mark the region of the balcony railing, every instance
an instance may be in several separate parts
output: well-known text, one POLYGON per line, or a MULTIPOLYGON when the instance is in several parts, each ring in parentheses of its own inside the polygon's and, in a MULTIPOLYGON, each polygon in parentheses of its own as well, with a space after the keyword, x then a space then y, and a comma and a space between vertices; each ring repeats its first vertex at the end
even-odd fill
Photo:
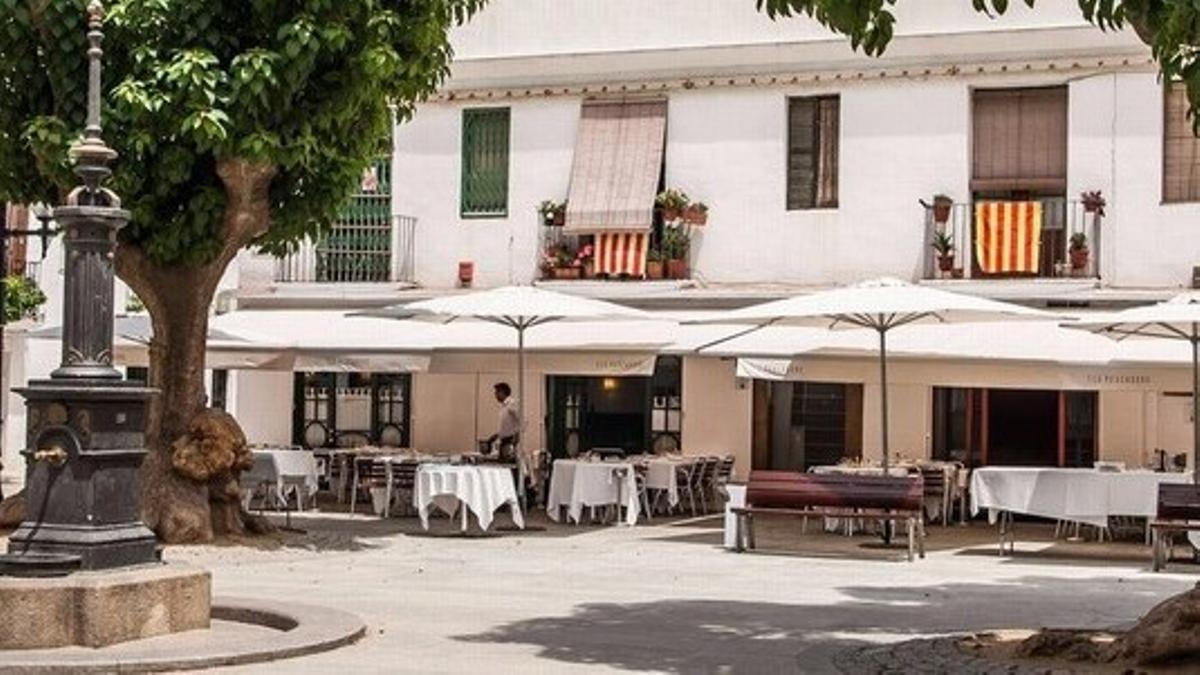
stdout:
POLYGON ((977 230, 975 203, 956 203, 950 206, 948 217, 942 222, 936 217, 934 205, 925 205, 923 210, 925 238, 924 279, 958 278, 1010 278, 1017 277, 1056 278, 1060 277, 1097 278, 1101 276, 1102 225, 1103 217, 1087 209, 1081 201, 1062 198, 1045 198, 1039 200, 1042 205, 1042 216, 1038 268, 1034 273, 987 274, 981 267, 977 256, 975 239, 977 230), (932 247, 937 233, 946 233, 952 240, 953 264, 950 270, 941 269, 938 252, 932 247), (1072 238, 1079 234, 1083 235, 1087 250, 1086 261, 1078 254, 1072 255, 1072 238))
POLYGON ((276 259, 275 281, 283 283, 385 283, 411 282, 415 279, 414 269, 416 218, 408 216, 392 216, 390 224, 362 223, 339 223, 315 240, 305 240, 294 253, 276 259))

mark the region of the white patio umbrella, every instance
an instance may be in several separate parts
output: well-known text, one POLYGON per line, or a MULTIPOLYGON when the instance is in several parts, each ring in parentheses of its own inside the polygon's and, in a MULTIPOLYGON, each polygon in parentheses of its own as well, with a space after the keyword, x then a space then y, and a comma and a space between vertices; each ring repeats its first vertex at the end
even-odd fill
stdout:
POLYGON ((1166 302, 1090 317, 1063 326, 1085 330, 1120 341, 1130 338, 1166 339, 1190 342, 1192 354, 1193 388, 1192 394, 1193 412, 1193 482, 1200 485, 1200 291, 1180 294, 1166 302))
POLYGON ((464 319, 480 321, 507 326, 516 332, 518 382, 517 407, 522 433, 518 437, 518 450, 523 440, 526 422, 524 414, 525 392, 525 343, 527 331, 540 325, 558 321, 590 321, 606 319, 631 319, 654 320, 654 316, 639 310, 600 300, 544 290, 530 286, 510 286, 464 294, 452 295, 364 312, 365 315, 404 319, 428 319, 447 323, 464 319))
POLYGON ((874 330, 878 333, 881 397, 882 464, 885 475, 889 467, 888 401, 887 382, 887 334, 893 329, 914 323, 965 323, 1063 318, 1025 307, 911 284, 896 279, 882 278, 846 287, 783 299, 728 312, 720 316, 686 322, 700 324, 748 324, 753 327, 696 349, 703 350, 769 326, 801 326, 851 329, 858 328, 874 330))

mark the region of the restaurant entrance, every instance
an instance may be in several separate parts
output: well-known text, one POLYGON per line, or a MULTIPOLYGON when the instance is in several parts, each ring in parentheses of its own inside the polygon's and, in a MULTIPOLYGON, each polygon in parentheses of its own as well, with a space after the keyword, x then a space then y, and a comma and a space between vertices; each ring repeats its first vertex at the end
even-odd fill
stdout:
POLYGON ((681 358, 673 356, 660 356, 656 361, 654 376, 649 377, 551 376, 546 378, 549 409, 547 428, 548 449, 554 458, 572 457, 594 448, 621 448, 626 454, 659 453, 680 449, 682 412, 681 379, 681 358))
POLYGON ((857 384, 810 382, 779 382, 754 380, 752 468, 763 469, 805 471, 812 467, 837 464, 843 460, 861 458, 863 430, 863 385, 857 384))
POLYGON ((969 466, 993 465, 1091 467, 1096 458, 1097 391, 1075 391, 955 388, 934 387, 933 396, 933 459, 959 461, 969 466))

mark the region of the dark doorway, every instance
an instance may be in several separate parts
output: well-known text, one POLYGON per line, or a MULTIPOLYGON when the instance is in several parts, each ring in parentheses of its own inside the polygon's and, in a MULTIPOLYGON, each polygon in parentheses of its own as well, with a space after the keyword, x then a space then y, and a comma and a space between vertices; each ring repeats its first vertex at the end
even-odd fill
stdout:
POLYGON ((989 391, 988 463, 993 465, 1058 466, 1058 414, 1059 394, 1055 391, 998 390, 989 391))
POLYGON ((863 424, 862 415, 862 384, 807 382, 773 382, 756 380, 754 398, 753 469, 806 470, 814 466, 837 464, 840 460, 861 457, 863 424))

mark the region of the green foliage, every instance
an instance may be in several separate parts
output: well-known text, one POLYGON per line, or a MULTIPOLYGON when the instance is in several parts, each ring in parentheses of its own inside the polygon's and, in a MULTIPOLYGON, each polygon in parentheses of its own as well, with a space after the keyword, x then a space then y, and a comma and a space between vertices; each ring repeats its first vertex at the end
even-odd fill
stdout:
MULTIPOLYGON (((267 162, 279 169, 271 187, 271 230, 258 243, 272 252, 285 251, 305 234, 315 233, 333 221, 364 170, 385 148, 393 113, 406 120, 417 103, 434 91, 447 73, 451 53, 446 32, 483 6, 480 0, 110 0, 105 28, 105 140, 120 153, 112 184, 134 216, 122 234, 123 242, 141 247, 152 259, 164 264, 203 263, 215 254, 227 196, 215 169, 220 159, 235 158, 267 162)), ((0 201, 54 202, 77 181, 70 173, 66 150, 83 128, 86 82, 85 0, 0 0, 0 201)))
POLYGON ((5 290, 5 317, 7 322, 14 322, 22 319, 35 317, 39 307, 46 302, 46 296, 34 282, 26 277, 17 275, 11 275, 4 278, 5 290))
MULTIPOLYGON (((1195 114, 1200 107, 1200 26, 1200 3, 1193 0, 1077 0, 1082 16, 1105 32, 1130 27, 1150 47, 1165 80, 1181 80, 1186 84, 1193 123, 1200 132, 1200 118, 1195 114)), ((893 10, 900 0, 756 0, 758 8, 773 18, 805 15, 816 20, 834 32, 848 36, 853 48, 873 57, 883 53, 894 34, 895 16, 893 10)), ((992 16, 1006 13, 1010 0, 969 0, 974 10, 992 16)), ((1022 0, 1028 7, 1035 7, 1038 0, 1022 0)), ((930 0, 908 0, 908 4, 926 3, 930 0)))
POLYGON ((941 256, 954 255, 954 246, 953 235, 945 231, 935 231, 932 236, 931 247, 941 256))
POLYGON ((661 246, 663 260, 686 260, 690 251, 690 233, 684 225, 669 225, 664 228, 661 246))

